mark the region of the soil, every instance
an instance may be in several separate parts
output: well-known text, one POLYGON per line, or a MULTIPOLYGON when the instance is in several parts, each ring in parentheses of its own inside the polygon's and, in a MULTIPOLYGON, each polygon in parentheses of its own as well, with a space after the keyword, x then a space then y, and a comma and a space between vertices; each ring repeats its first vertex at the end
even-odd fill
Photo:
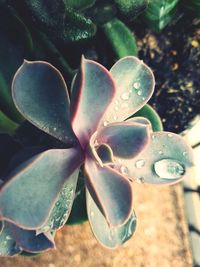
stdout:
POLYGON ((200 67, 200 20, 182 16, 177 18, 172 25, 166 28, 160 33, 153 32, 143 25, 138 25, 134 27, 136 35, 138 39, 138 44, 140 52, 138 56, 146 62, 152 69, 154 73, 156 82, 155 92, 150 102, 150 103, 158 112, 162 119, 164 125, 164 129, 173 132, 179 133, 185 130, 189 125, 196 115, 200 113, 200 91, 199 87, 200 67))
POLYGON ((12 258, 0 258, 0 266, 5 267, 62 267, 76 267, 80 266, 85 267, 193 267, 189 241, 188 229, 185 219, 183 201, 182 189, 180 185, 174 185, 170 187, 163 186, 159 187, 141 184, 142 185, 134 184, 135 199, 134 201, 136 213, 138 218, 138 224, 135 236, 121 247, 115 250, 109 250, 102 247, 97 242, 93 236, 88 222, 82 225, 72 226, 66 226, 57 233, 56 238, 57 250, 48 252, 42 255, 31 258, 19 256, 12 258))

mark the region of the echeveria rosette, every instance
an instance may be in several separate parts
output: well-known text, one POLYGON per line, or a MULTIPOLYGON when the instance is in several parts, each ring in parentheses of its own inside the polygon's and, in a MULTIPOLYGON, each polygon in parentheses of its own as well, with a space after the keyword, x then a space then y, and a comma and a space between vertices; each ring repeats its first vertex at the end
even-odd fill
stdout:
POLYGON ((16 106, 25 118, 42 130, 66 144, 64 149, 50 149, 32 157, 12 171, 0 191, 0 213, 1 219, 0 252, 5 255, 14 255, 23 251, 37 253, 54 247, 53 237, 55 231, 61 228, 66 222, 69 216, 74 198, 80 165, 84 165, 88 217, 94 234, 101 244, 110 248, 114 248, 122 244, 131 237, 134 232, 136 224, 136 218, 133 208, 133 194, 131 180, 157 184, 177 182, 189 173, 192 166, 192 152, 182 138, 175 134, 163 132, 152 132, 151 123, 143 117, 130 117, 145 105, 153 93, 154 85, 154 78, 151 70, 141 61, 134 57, 127 57, 120 60, 111 68, 110 72, 98 63, 83 58, 80 70, 73 81, 71 92, 71 104, 65 82, 60 73, 50 64, 42 61, 32 62, 25 61, 16 74, 13 81, 13 98, 16 106))

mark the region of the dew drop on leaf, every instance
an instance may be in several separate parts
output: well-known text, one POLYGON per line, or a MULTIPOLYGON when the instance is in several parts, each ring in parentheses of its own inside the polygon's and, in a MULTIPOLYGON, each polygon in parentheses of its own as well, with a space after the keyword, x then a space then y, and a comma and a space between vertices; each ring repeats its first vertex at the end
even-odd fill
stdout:
POLYGON ((131 95, 130 92, 124 92, 123 94, 122 92, 121 99, 124 100, 128 100, 129 99, 131 95))
POLYGON ((140 87, 140 83, 139 82, 135 82, 133 85, 133 86, 135 89, 139 89, 140 87))
POLYGON ((135 163, 136 168, 140 168, 144 167, 145 163, 145 160, 141 159, 139 161, 138 159, 135 163))
POLYGON ((158 161, 155 163, 154 164, 154 169, 157 175, 162 178, 167 179, 175 179, 180 178, 184 175, 185 171, 185 167, 179 162, 175 160, 171 159, 165 159, 158 161))
POLYGON ((113 118, 115 120, 117 120, 118 116, 117 118, 117 115, 114 115, 113 118))
POLYGON ((127 167, 123 165, 120 167, 120 172, 124 175, 128 175, 128 171, 129 172, 127 167))
POLYGON ((104 121, 103 124, 105 126, 109 125, 108 124, 108 121, 104 121))

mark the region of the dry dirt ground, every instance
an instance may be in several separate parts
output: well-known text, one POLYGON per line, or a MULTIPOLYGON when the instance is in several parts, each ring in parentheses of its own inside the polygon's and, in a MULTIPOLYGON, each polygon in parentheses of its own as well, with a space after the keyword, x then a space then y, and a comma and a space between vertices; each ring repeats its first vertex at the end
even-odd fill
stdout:
POLYGON ((109 250, 101 247, 94 238, 90 229, 89 223, 77 226, 67 226, 57 233, 56 240, 57 250, 48 252, 38 257, 30 258, 24 257, 4 258, 0 258, 0 267, 79 267, 77 266, 85 267, 192 267, 192 260, 188 237, 188 232, 183 209, 183 197, 180 185, 176 185, 169 187, 160 187, 141 185, 135 185, 135 199, 134 204, 138 219, 138 223, 137 230, 134 237, 130 240, 121 248, 114 250, 109 250))

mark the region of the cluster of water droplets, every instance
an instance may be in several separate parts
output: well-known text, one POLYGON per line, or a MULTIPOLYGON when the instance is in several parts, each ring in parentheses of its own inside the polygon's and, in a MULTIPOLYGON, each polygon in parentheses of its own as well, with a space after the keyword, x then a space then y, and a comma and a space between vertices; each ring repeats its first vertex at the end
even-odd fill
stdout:
POLYGON ((12 236, 6 233, 6 231, 1 233, 0 242, 0 255, 5 256, 11 256, 16 254, 20 252, 20 248, 19 247, 16 243, 16 242, 12 237, 12 236))
MULTIPOLYGON (((129 104, 129 100, 131 99, 133 93, 134 93, 135 91, 138 96, 142 96, 142 91, 140 82, 136 81, 133 84, 131 89, 128 89, 122 92, 119 98, 120 99, 115 100, 114 105, 114 111, 116 111, 116 113, 113 113, 112 118, 115 121, 119 120, 118 119, 118 115, 116 114, 118 110, 123 109, 124 109, 128 108, 129 104)), ((105 120, 103 123, 104 126, 107 126, 109 124, 109 120, 105 120)), ((143 102, 145 99, 145 97, 142 97, 143 102)))
POLYGON ((113 241, 115 243, 123 244, 125 242, 132 236, 135 231, 136 225, 136 218, 135 214, 132 214, 130 218, 125 225, 117 227, 110 227, 108 230, 108 239, 109 241, 113 241))
POLYGON ((42 232, 46 232, 58 229, 59 228, 65 224, 68 218, 71 207, 73 201, 72 201, 74 194, 74 189, 66 183, 62 189, 60 193, 57 201, 52 211, 49 219, 47 224, 38 231, 38 233, 42 232))

